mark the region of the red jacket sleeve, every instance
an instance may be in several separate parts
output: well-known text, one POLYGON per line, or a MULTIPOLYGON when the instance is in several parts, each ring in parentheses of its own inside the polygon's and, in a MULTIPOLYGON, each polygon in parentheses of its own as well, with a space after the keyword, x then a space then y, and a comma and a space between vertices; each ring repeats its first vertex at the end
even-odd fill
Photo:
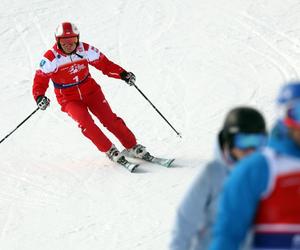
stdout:
POLYGON ((45 95, 45 93, 49 85, 49 83, 50 77, 39 69, 39 70, 36 71, 33 83, 32 92, 34 99, 36 100, 38 96, 43 95, 45 95))
POLYGON ((86 53, 89 64, 93 66, 99 70, 104 74, 110 77, 120 79, 120 73, 124 71, 125 71, 122 67, 116 64, 111 61, 102 53, 96 48, 86 43, 83 43, 84 49, 86 53))
POLYGON ((40 63, 40 68, 36 71, 35 76, 33 82, 32 93, 35 100, 36 100, 38 96, 43 95, 45 95, 45 93, 49 85, 50 77, 56 66, 55 67, 54 61, 55 57, 54 53, 50 50, 49 50, 44 54, 43 58, 40 63))
POLYGON ((122 67, 114 63, 107 58, 104 54, 100 53, 100 58, 89 63, 91 64, 91 65, 98 69, 102 71, 102 73, 110 77, 120 79, 120 73, 124 71, 125 71, 122 67))

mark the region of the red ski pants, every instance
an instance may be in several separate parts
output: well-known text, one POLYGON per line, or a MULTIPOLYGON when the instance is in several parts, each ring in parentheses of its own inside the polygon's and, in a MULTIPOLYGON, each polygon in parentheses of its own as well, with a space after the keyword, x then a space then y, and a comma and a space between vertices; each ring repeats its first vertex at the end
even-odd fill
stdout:
POLYGON ((84 95, 83 100, 68 101, 64 106, 62 110, 66 112, 70 116, 77 122, 84 136, 91 140, 98 149, 103 152, 107 152, 111 147, 112 143, 104 133, 100 129, 94 122, 91 115, 89 111, 95 115, 99 120, 111 133, 115 135, 124 147, 128 149, 136 145, 136 139, 133 133, 129 129, 126 125, 123 120, 114 113, 113 113, 102 92, 100 88, 92 94, 86 97, 84 95))

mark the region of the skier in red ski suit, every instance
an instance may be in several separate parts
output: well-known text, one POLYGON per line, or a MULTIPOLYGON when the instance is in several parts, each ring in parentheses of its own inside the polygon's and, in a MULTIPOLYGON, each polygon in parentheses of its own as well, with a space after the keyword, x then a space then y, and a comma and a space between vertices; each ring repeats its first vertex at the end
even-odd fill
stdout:
POLYGON ((111 133, 115 135, 125 148, 132 153, 135 153, 135 157, 142 157, 146 152, 145 147, 137 143, 134 135, 126 125, 122 119, 113 113, 100 87, 97 83, 91 76, 89 72, 89 64, 100 70, 107 76, 123 80, 131 86, 135 83, 135 75, 112 62, 102 53, 96 48, 88 44, 79 41, 79 32, 76 26, 68 21, 58 26, 55 33, 56 41, 55 45, 45 53, 40 63, 40 67, 35 74, 32 92, 38 106, 41 110, 45 110, 49 105, 50 101, 45 95, 50 79, 52 80, 57 100, 61 106, 61 110, 67 113, 73 120, 77 122, 82 132, 101 152, 105 152, 111 160, 117 161, 122 157, 120 153, 113 144, 94 122, 90 113, 93 113, 99 120, 111 133))

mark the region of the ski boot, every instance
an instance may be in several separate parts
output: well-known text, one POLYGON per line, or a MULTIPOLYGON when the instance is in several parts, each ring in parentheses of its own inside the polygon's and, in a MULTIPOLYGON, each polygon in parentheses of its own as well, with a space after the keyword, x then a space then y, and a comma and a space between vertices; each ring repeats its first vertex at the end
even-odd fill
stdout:
POLYGON ((112 161, 121 165, 131 172, 135 172, 133 171, 140 165, 138 164, 132 163, 127 160, 124 155, 121 154, 119 150, 114 146, 116 145, 112 145, 112 146, 106 153, 107 157, 112 161))

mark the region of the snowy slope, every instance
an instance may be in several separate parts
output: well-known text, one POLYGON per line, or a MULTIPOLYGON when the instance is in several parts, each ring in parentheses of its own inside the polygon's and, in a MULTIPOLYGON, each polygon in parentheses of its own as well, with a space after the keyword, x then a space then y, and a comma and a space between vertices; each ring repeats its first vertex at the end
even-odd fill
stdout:
POLYGON ((176 167, 171 169, 145 164, 138 174, 130 174, 120 167, 114 166, 83 137, 73 121, 60 111, 53 94, 53 87, 49 88, 48 95, 51 99, 51 108, 44 112, 39 111, 15 133, 0 145, 0 250, 64 250, 167 249, 176 207, 186 188, 204 163, 212 156, 215 136, 228 109, 239 104, 253 105, 263 111, 270 127, 275 118, 273 101, 281 82, 298 77, 300 62, 300 5, 298 0, 200 0, 109 0, 70 1, 1 0, 0 19, 0 73, 1 77, 0 92, 0 137, 2 138, 36 108, 31 94, 32 78, 42 55, 54 42, 53 32, 58 23, 68 20, 76 23, 81 31, 81 39, 96 46, 111 59, 137 75, 137 84, 183 136, 181 140, 175 134, 136 90, 117 80, 108 78, 92 69, 93 76, 101 85, 114 111, 121 116, 135 133, 140 143, 146 145, 150 151, 163 157, 177 157, 176 167))

